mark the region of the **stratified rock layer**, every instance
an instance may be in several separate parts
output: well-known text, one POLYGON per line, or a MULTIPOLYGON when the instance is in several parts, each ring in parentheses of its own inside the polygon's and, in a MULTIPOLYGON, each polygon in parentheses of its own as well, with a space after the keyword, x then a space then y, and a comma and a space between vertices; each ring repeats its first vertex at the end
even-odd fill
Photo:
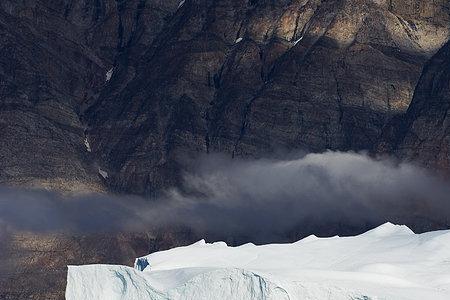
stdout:
POLYGON ((421 163, 428 166, 433 169, 444 170, 448 170, 450 166, 450 117, 449 113, 450 109, 450 43, 447 43, 430 61, 425 68, 418 84, 414 98, 406 114, 394 121, 387 128, 385 132, 385 137, 381 144, 380 148, 386 150, 386 147, 393 147, 387 148, 389 152, 394 152, 400 157, 421 163))
MULTIPOLYGON (((1 57, 0 63, 0 183, 11 185, 31 185, 67 191, 110 191, 154 195, 161 189, 179 183, 183 157, 206 152, 222 152, 232 156, 257 157, 272 155, 279 151, 308 150, 374 150, 379 143, 382 130, 391 119, 407 110, 424 65, 449 38, 450 16, 448 1, 395 0, 391 1, 354 0, 214 1, 199 0, 175 1, 125 1, 99 0, 90 2, 72 1, 5 1, 0 4, 1 57)), ((430 147, 437 147, 445 159, 449 149, 438 140, 429 139, 430 147)), ((403 150, 420 142, 413 134, 405 135, 403 150)), ((430 112, 429 116, 439 127, 439 117, 430 112)), ((447 169, 449 161, 442 158, 438 163, 447 169)), ((411 156, 407 150, 398 152, 400 157, 411 156)), ((423 162, 428 163, 431 158, 423 155, 423 162)))
MULTIPOLYGON (((149 44, 164 22, 164 18, 176 8, 175 1, 154 1, 147 3, 140 1, 117 2, 112 0, 84 2, 80 1, 13 1, 5 0, 0 3, 0 135, 2 142, 0 146, 0 184, 21 185, 42 187, 67 191, 100 191, 105 190, 103 179, 99 174, 99 167, 88 150, 89 138, 85 136, 86 125, 82 118, 85 107, 105 85, 106 74, 112 67, 116 59, 127 45, 132 36, 139 34, 143 43, 149 44), (138 22, 143 30, 136 32, 138 22)), ((135 45, 136 51, 142 45, 135 45)))

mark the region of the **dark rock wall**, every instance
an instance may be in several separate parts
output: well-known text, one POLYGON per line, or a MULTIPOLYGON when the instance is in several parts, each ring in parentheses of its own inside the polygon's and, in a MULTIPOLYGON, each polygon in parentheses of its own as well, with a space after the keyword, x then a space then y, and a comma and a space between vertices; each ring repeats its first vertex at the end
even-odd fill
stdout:
POLYGON ((187 1, 176 12, 149 48, 137 61, 134 55, 124 54, 116 67, 117 73, 98 99, 87 111, 86 118, 98 160, 110 174, 108 185, 112 190, 149 194, 165 186, 178 184, 180 156, 199 152, 223 152, 233 156, 256 157, 270 154, 279 150, 372 150, 378 142, 382 129, 393 116, 404 113, 408 107, 424 64, 448 38, 449 13, 441 8, 445 2, 436 2, 432 5, 417 0, 411 9, 408 2, 343 1, 187 1))
POLYGON ((98 174, 98 167, 85 145, 86 124, 82 118, 84 110, 105 86, 105 75, 136 35, 141 36, 141 43, 134 45, 135 52, 149 44, 165 22, 164 18, 176 8, 175 1, 13 1, 5 0, 0 3, 0 137, 0 183, 44 187, 66 191, 104 190, 104 181, 98 174))
MULTIPOLYGON (((162 188, 177 184, 180 179, 180 163, 183 157, 198 153, 220 152, 243 157, 261 157, 282 150, 377 150, 384 127, 407 110, 424 65, 448 41, 450 22, 448 1, 390 0, 309 0, 259 1, 225 0, 221 1, 187 0, 179 7, 179 1, 119 1, 107 0, 85 1, 5 1, 0 4, 0 139, 0 183, 14 185, 30 185, 70 191, 93 190, 153 195, 162 188), (99 169, 107 173, 107 179, 99 174, 99 169), (87 151, 86 140, 92 150, 87 151)), ((430 138, 431 144, 448 154, 448 150, 430 138)), ((412 136, 403 140, 406 148, 415 143, 412 136)), ((414 157, 404 151, 397 151, 400 157, 414 157)), ((431 158, 423 157, 425 164, 431 158)))
POLYGON ((419 162, 433 169, 448 171, 450 167, 450 43, 447 43, 430 61, 425 68, 416 89, 414 97, 410 106, 406 114, 395 120, 386 128, 384 138, 380 144, 380 148, 396 154, 400 157, 416 162, 419 162))

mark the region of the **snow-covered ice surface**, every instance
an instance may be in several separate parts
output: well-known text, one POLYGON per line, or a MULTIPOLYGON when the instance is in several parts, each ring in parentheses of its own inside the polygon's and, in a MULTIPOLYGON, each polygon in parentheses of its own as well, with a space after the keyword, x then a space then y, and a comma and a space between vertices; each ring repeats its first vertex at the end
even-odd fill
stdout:
POLYGON ((388 223, 356 237, 319 238, 311 236, 292 244, 273 244, 258 246, 248 244, 237 247, 229 247, 223 242, 208 244, 202 240, 192 245, 154 253, 140 259, 135 265, 144 271, 124 266, 103 265, 69 266, 66 299, 309 299, 352 299, 356 300, 383 299, 450 299, 450 231, 439 231, 422 234, 415 234, 407 227, 388 223))

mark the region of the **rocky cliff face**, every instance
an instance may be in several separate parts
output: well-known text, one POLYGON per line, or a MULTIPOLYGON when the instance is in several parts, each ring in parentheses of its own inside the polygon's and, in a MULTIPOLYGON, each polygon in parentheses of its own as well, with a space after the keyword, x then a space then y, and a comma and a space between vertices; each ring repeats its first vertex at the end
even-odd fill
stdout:
POLYGON ((105 86, 106 75, 122 52, 129 44, 133 36, 138 34, 143 44, 150 43, 164 22, 164 18, 176 8, 175 1, 13 1, 5 0, 0 3, 0 136, 2 141, 0 148, 0 182, 4 184, 27 185, 70 191, 105 191, 103 179, 98 173, 98 167, 88 150, 90 142, 85 138, 86 123, 81 119, 86 106, 105 86))
POLYGON ((425 68, 419 82, 412 102, 406 114, 395 120, 392 123, 385 131, 385 138, 382 140, 381 147, 395 153, 400 157, 421 163, 428 166, 433 169, 448 171, 450 164, 450 117, 449 113, 450 109, 450 43, 447 43, 430 61, 425 68))
POLYGON ((234 156, 264 156, 281 149, 286 150, 298 149, 320 151, 328 149, 349 150, 372 150, 384 126, 392 116, 405 112, 410 102, 423 66, 447 39, 449 14, 443 8, 444 2, 432 5, 417 1, 411 10, 406 2, 343 1, 222 1, 218 4, 202 1, 188 1, 179 8, 158 38, 136 63, 130 65, 127 55, 116 67, 117 73, 108 89, 104 90, 97 101, 87 112, 89 128, 88 132, 99 160, 110 173, 109 186, 115 190, 150 194, 161 187, 176 184, 178 179, 179 157, 194 152, 224 152, 234 156))
MULTIPOLYGON (((170 1, 118 1, 108 0, 86 1, 4 1, 0 4, 1 55, 0 63, 0 182, 4 184, 41 186, 62 190, 115 191, 150 195, 179 181, 180 157, 201 152, 223 152, 233 156, 266 156, 280 150, 374 150, 379 143, 382 130, 391 119, 407 110, 424 65, 449 38, 450 12, 448 1, 390 0, 370 0, 208 1, 204 0, 170 1)), ((429 147, 436 147, 442 153, 439 165, 448 167, 448 148, 445 140, 429 138, 429 147)), ((406 134, 401 149, 417 149, 417 134, 406 134)), ((438 126, 438 132, 444 132, 442 119, 430 111, 427 117, 438 126)), ((398 150, 399 156, 414 156, 412 150, 398 150)), ((416 121, 414 128, 421 127, 423 123, 416 121)), ((423 156, 426 164, 432 157, 423 156)))

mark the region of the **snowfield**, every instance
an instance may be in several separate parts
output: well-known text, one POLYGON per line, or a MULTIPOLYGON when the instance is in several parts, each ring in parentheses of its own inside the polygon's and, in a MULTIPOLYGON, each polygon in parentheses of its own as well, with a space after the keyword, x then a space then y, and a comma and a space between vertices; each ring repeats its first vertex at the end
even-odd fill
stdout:
POLYGON ((377 228, 355 237, 318 238, 313 235, 293 244, 273 244, 258 246, 248 244, 237 247, 230 247, 222 242, 208 244, 202 240, 192 245, 154 253, 136 260, 135 268, 109 265, 69 266, 66 299, 237 299, 331 299, 335 300, 404 299, 450 299, 450 231, 439 231, 422 234, 415 234, 407 227, 387 223, 377 228))

